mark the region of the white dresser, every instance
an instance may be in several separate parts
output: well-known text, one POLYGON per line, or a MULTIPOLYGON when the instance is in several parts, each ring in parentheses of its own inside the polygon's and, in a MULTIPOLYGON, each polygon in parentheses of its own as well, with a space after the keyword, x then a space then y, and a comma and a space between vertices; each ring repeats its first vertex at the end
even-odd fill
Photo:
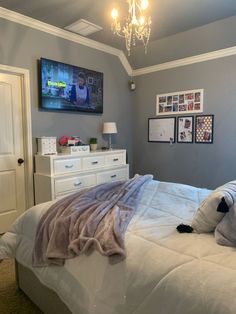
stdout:
POLYGON ((85 153, 82 155, 70 155, 66 154, 50 155, 45 156, 39 155, 35 155, 35 163, 36 171, 34 175, 35 191, 35 203, 37 204, 58 198, 62 196, 75 192, 83 188, 94 186, 98 184, 113 181, 127 179, 129 178, 129 166, 126 162, 126 150, 111 150, 107 151, 100 151, 85 153))

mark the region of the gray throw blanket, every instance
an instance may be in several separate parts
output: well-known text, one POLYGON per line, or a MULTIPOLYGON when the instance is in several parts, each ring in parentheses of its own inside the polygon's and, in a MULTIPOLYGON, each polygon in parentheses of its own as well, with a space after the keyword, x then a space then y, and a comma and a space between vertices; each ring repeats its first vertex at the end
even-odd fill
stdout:
POLYGON ((58 201, 52 205, 42 217, 37 228, 35 243, 33 254, 33 266, 43 266, 51 264, 62 265, 64 264, 65 259, 71 258, 87 251, 92 245, 102 254, 106 256, 118 256, 119 260, 125 259, 126 255, 124 244, 124 234, 137 206, 140 195, 141 188, 152 179, 151 175, 141 176, 137 175, 129 180, 102 184, 94 187, 68 196, 58 201))

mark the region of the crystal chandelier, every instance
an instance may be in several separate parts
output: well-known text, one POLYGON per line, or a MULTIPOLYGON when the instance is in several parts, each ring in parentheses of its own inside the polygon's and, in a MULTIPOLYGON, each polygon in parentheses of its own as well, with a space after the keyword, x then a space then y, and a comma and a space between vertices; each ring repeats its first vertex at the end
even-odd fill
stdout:
POLYGON ((136 40, 139 40, 143 42, 145 50, 145 53, 147 53, 147 46, 149 41, 151 29, 151 17, 145 17, 145 11, 149 6, 148 0, 127 0, 129 6, 128 15, 123 22, 118 20, 118 10, 114 8, 111 13, 113 20, 112 25, 112 29, 113 33, 121 37, 125 37, 126 47, 128 51, 128 55, 130 56, 131 47, 136 45, 136 40))

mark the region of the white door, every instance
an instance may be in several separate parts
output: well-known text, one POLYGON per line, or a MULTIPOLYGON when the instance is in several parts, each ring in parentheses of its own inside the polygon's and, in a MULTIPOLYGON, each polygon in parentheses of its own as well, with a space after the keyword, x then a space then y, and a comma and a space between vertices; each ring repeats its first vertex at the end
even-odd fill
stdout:
POLYGON ((0 73, 0 234, 6 232, 14 221, 25 209, 25 185, 23 145, 22 109, 21 81, 20 76, 0 73))

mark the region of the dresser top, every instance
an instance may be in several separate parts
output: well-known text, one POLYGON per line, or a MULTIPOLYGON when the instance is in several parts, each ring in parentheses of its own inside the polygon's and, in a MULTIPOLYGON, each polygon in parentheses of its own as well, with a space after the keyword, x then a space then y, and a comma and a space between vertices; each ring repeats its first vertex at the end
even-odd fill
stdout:
POLYGON ((61 153, 50 155, 46 155, 36 154, 35 157, 38 158, 43 158, 58 159, 73 158, 86 157, 93 156, 106 155, 110 155, 120 153, 124 153, 127 151, 124 149, 109 149, 105 150, 100 150, 92 151, 84 153, 70 154, 61 153))

